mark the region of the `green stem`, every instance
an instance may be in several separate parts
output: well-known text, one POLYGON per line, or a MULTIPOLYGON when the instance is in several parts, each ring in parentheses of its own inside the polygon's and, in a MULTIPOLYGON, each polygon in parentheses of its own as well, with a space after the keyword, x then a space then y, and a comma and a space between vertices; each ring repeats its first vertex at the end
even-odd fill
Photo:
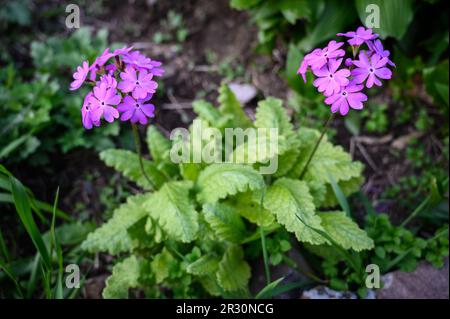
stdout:
POLYGON ((264 231, 262 227, 259 227, 261 240, 261 243, 263 254, 264 268, 265 272, 266 282, 267 286, 269 283, 270 285, 271 279, 268 256, 266 244, 264 231))
POLYGON ((429 195, 411 214, 404 220, 400 226, 400 227, 404 227, 422 211, 428 205, 431 200, 431 195, 429 195))
POLYGON ((140 141, 138 129, 136 125, 137 124, 131 124, 132 126, 133 135, 137 154, 138 154, 140 168, 143 175, 153 190, 155 188, 153 183, 147 174, 144 167, 142 154, 140 141))
POLYGON ((329 117, 324 125, 324 127, 321 134, 312 151, 300 175, 300 179, 303 179, 308 167, 314 156, 323 138, 328 130, 331 123, 334 117, 335 113, 331 113, 330 117, 329 117))
POLYGON ((285 255, 283 255, 283 261, 290 267, 296 270, 314 281, 320 283, 325 284, 329 282, 327 281, 322 279, 311 273, 304 270, 300 268, 294 260, 289 257, 285 255))

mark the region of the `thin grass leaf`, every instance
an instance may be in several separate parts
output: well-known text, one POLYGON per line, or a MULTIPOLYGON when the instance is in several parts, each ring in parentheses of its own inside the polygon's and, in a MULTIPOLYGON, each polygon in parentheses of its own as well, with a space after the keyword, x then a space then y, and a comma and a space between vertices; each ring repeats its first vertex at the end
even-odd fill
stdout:
POLYGON ((344 194, 342 190, 332 175, 328 172, 327 173, 328 177, 334 193, 341 207, 348 217, 352 217, 351 213, 350 206, 345 195, 344 194))
MULTIPOLYGON (((56 213, 58 204, 59 196, 59 186, 57 189, 53 206, 53 213, 50 233, 51 233, 52 242, 51 247, 55 247, 58 261, 58 269, 57 280, 55 290, 55 299, 63 299, 63 288, 62 284, 63 270, 63 260, 62 249, 55 232, 56 217, 56 213)), ((53 256, 53 253, 50 254, 53 256)))
POLYGON ((31 213, 31 208, 28 196, 21 182, 14 177, 10 176, 11 189, 13 194, 14 202, 17 212, 25 228, 42 258, 42 260, 46 268, 49 269, 50 267, 50 256, 48 252, 47 248, 44 243, 41 233, 40 233, 31 213))
POLYGON ((312 281, 305 281, 303 282, 298 282, 290 283, 280 286, 274 287, 270 293, 270 294, 267 295, 266 298, 269 298, 277 296, 290 291, 294 289, 299 289, 304 287, 313 283, 312 281))
POLYGON ((35 290, 36 292, 37 283, 41 269, 41 262, 40 255, 36 254, 35 258, 34 258, 32 271, 31 271, 27 286, 27 291, 26 295, 28 299, 32 298, 32 295, 33 297, 35 290))
POLYGON ((5 264, 3 260, 0 260, 0 268, 13 282, 16 288, 17 292, 22 299, 24 297, 23 292, 23 288, 22 288, 18 279, 9 267, 5 264))
POLYGON ((363 274, 363 270, 361 266, 361 259, 359 255, 353 255, 343 248, 330 237, 327 233, 323 231, 310 226, 304 222, 298 214, 296 214, 296 216, 304 225, 320 235, 330 242, 331 244, 349 264, 355 271, 361 275, 363 274))
POLYGON ((261 289, 255 297, 255 299, 267 299, 273 296, 273 292, 276 287, 284 280, 284 277, 282 277, 278 279, 272 282, 271 282, 261 289))
POLYGON ((0 230, 0 251, 1 255, 8 265, 9 263, 10 265, 11 259, 10 254, 3 236, 1 229, 0 230))

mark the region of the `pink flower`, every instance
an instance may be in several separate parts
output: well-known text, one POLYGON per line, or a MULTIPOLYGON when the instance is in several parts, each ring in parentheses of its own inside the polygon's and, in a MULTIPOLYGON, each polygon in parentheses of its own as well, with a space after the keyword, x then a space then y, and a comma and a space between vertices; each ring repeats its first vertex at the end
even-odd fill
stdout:
POLYGON ((101 116, 108 122, 112 122, 119 117, 119 112, 112 106, 119 104, 121 100, 121 96, 117 93, 116 89, 112 88, 108 89, 106 83, 100 82, 98 86, 94 87, 93 91, 94 95, 91 102, 95 109, 95 113, 94 116, 91 116, 93 121, 95 122, 100 120, 101 116))
POLYGON ((83 103, 82 110, 81 108, 82 120, 83 125, 86 129, 90 129, 94 126, 92 125, 98 126, 100 125, 100 121, 98 117, 98 112, 95 107, 92 103, 93 93, 89 92, 86 96, 83 103), (95 120, 92 119, 95 118, 95 120))
POLYGON ((337 42, 333 40, 329 42, 327 46, 323 49, 317 49, 313 51, 311 56, 308 58, 308 62, 312 69, 313 70, 319 69, 323 67, 328 61, 328 59, 334 59, 345 55, 345 51, 339 48, 345 43, 341 42, 337 42))
POLYGON ((100 77, 100 83, 105 83, 108 90, 109 89, 116 89, 117 87, 117 82, 115 78, 110 74, 105 74, 100 77))
POLYGON ((70 90, 75 90, 79 88, 83 84, 86 79, 87 75, 89 71, 89 64, 87 61, 83 61, 82 66, 77 66, 77 70, 73 75, 74 80, 70 85, 70 90))
POLYGON ((374 84, 381 87, 381 81, 377 78, 386 79, 390 79, 392 76, 392 72, 385 66, 388 62, 388 58, 381 58, 377 53, 373 54, 369 62, 369 58, 367 56, 367 52, 361 51, 359 55, 359 59, 352 62, 357 68, 351 71, 351 73, 354 78, 355 83, 358 84, 363 83, 367 78, 366 87, 371 88, 374 84))
POLYGON ((146 97, 148 93, 155 93, 158 85, 155 81, 152 81, 153 74, 146 71, 147 70, 142 70, 138 73, 132 66, 126 66, 125 72, 121 72, 120 76, 122 80, 119 84, 118 87, 122 92, 127 93, 132 92, 133 98, 138 99, 142 99, 146 97))
POLYGON ((363 102, 367 101, 367 96, 363 93, 359 92, 363 89, 363 85, 357 85, 351 84, 346 87, 343 87, 340 92, 333 95, 325 99, 325 103, 331 106, 331 112, 335 113, 339 111, 341 115, 345 115, 349 112, 349 108, 359 110, 363 108, 363 102))
POLYGON ((152 61, 151 59, 143 55, 138 51, 133 51, 128 53, 123 56, 123 62, 134 67, 138 69, 151 69, 153 68, 152 61))
POLYGON ((380 40, 376 40, 374 41, 367 41, 367 44, 370 50, 377 54, 382 58, 388 58, 387 63, 388 64, 393 67, 395 67, 395 64, 389 59, 390 53, 388 50, 384 50, 384 48, 382 43, 380 40))
POLYGON ((318 92, 324 92, 324 96, 329 96, 333 94, 339 93, 341 87, 349 85, 349 80, 347 79, 350 75, 350 71, 348 69, 344 69, 338 70, 339 66, 341 65, 343 58, 337 60, 333 59, 329 60, 327 65, 322 68, 317 70, 313 70, 313 72, 318 78, 314 81, 313 85, 318 88, 318 92))
POLYGON ((140 99, 136 100, 129 96, 125 96, 123 102, 118 106, 118 110, 122 113, 120 117, 121 121, 125 121, 130 120, 132 124, 138 122, 143 125, 147 124, 148 120, 147 118, 154 118, 154 109, 155 109, 154 105, 149 103, 148 104, 144 103, 149 99, 140 99))
POLYGON ((130 47, 125 47, 117 49, 113 52, 114 57, 115 56, 120 55, 125 55, 129 53, 133 48, 132 46, 130 47))
POLYGON ((338 33, 337 36, 340 36, 349 37, 348 43, 353 46, 358 46, 362 44, 367 41, 372 40, 377 38, 379 36, 376 34, 372 34, 372 29, 366 29, 363 27, 357 27, 359 28, 355 31, 357 32, 352 31, 345 33, 338 33))

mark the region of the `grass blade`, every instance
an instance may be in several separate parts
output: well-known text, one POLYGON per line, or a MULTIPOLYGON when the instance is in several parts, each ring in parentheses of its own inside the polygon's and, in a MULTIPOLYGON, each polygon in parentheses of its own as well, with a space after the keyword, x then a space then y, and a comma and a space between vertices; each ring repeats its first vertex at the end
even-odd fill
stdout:
POLYGON ((342 190, 332 175, 328 172, 327 173, 328 177, 334 193, 341 207, 348 217, 352 217, 351 213, 350 206, 345 195, 344 194, 342 190))
POLYGON ((255 297, 255 299, 265 299, 269 298, 273 296, 273 291, 284 279, 284 277, 282 277, 268 284, 258 292, 258 293, 255 297))

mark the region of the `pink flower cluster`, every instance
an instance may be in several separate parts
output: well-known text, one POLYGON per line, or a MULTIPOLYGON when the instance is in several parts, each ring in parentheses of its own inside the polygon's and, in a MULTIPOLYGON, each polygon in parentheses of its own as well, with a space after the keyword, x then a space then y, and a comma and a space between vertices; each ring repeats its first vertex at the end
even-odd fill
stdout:
POLYGON ((390 52, 384 49, 382 44, 377 34, 373 34, 371 29, 367 29, 360 27, 355 31, 344 33, 338 33, 337 36, 341 36, 349 38, 347 42, 351 47, 352 57, 346 57, 346 52, 343 47, 345 43, 343 42, 330 41, 324 49, 317 48, 305 56, 297 72, 301 75, 306 83, 306 74, 309 68, 316 77, 313 84, 325 97, 325 103, 331 106, 331 112, 335 113, 339 111, 341 115, 345 115, 349 112, 350 108, 358 110, 363 109, 363 102, 367 101, 367 95, 362 92, 365 87, 370 89, 373 85, 382 86, 381 79, 387 80, 392 77, 392 72, 386 65, 395 67, 395 65, 389 58, 390 52), (364 43, 367 47, 361 47, 364 43))
POLYGON ((108 47, 91 65, 85 60, 73 75, 73 80, 70 86, 70 90, 77 90, 86 82, 94 85, 93 90, 86 95, 81 110, 83 124, 86 129, 90 129, 94 126, 100 126, 102 118, 106 121, 111 123, 120 117, 120 121, 129 121, 133 123, 147 124, 149 118, 154 117, 154 105, 149 102, 158 87, 157 83, 153 80, 153 76, 162 76, 164 72, 159 61, 154 61, 137 51, 125 47, 111 52, 108 47))

